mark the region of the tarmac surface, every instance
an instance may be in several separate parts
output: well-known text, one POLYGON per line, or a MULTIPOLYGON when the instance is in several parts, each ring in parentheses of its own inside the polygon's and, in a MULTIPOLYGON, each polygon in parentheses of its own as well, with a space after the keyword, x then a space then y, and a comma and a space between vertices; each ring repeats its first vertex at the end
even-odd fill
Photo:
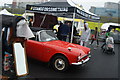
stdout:
MULTIPOLYGON (((29 58, 28 59, 28 65, 29 71, 29 75, 24 78, 118 78, 118 55, 120 47, 120 44, 115 44, 115 55, 113 54, 109 54, 103 53, 100 47, 103 43, 101 42, 100 41, 100 45, 97 49, 94 49, 94 45, 96 44, 90 45, 87 47, 91 48, 91 54, 92 56, 89 62, 82 66, 71 66, 69 70, 63 73, 57 72, 53 70, 49 67, 48 68, 48 64, 42 62, 29 58)), ((8 74, 9 76, 12 74, 8 74)), ((1 68, 1 64, 0 66, 1 68)))

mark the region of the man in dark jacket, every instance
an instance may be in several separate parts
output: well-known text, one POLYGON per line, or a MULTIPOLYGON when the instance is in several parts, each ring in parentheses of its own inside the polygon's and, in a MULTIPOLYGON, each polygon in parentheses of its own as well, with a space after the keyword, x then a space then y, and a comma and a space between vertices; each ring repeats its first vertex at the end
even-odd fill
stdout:
POLYGON ((61 40, 66 41, 67 35, 69 35, 70 31, 70 27, 69 27, 67 22, 64 22, 66 23, 60 26, 58 31, 60 31, 61 39, 61 40))

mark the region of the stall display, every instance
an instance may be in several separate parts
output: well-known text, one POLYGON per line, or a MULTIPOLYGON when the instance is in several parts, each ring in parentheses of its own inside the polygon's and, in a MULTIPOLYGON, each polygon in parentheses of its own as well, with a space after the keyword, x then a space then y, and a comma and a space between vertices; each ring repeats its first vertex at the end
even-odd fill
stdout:
POLYGON ((39 4, 31 5, 26 5, 26 12, 30 12, 39 13, 53 15, 58 17, 62 17, 73 18, 72 29, 71 38, 71 42, 70 40, 71 44, 73 40, 74 23, 75 23, 74 19, 76 18, 77 19, 82 19, 90 21, 95 21, 99 22, 100 18, 99 16, 92 14, 89 13, 85 11, 80 9, 80 8, 73 6, 68 3, 68 0, 60 0, 62 1, 51 0, 51 1, 39 4))

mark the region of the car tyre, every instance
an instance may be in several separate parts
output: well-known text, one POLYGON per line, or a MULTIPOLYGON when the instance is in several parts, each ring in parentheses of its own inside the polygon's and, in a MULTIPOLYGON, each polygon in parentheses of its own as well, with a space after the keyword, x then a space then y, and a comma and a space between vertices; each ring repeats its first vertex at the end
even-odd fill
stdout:
POLYGON ((69 63, 66 57, 59 55, 56 56, 52 58, 54 59, 52 59, 51 64, 52 68, 56 71, 63 72, 67 70, 69 66, 69 63))

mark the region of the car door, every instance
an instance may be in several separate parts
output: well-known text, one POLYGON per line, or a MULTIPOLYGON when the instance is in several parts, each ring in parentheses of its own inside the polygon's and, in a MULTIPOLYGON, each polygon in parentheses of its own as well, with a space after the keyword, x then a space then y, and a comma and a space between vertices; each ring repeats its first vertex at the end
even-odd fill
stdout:
POLYGON ((45 49, 42 42, 39 41, 38 36, 37 37, 36 35, 35 40, 27 40, 26 43, 26 52, 29 57, 39 60, 42 60, 42 55, 44 54, 45 50, 45 49))

